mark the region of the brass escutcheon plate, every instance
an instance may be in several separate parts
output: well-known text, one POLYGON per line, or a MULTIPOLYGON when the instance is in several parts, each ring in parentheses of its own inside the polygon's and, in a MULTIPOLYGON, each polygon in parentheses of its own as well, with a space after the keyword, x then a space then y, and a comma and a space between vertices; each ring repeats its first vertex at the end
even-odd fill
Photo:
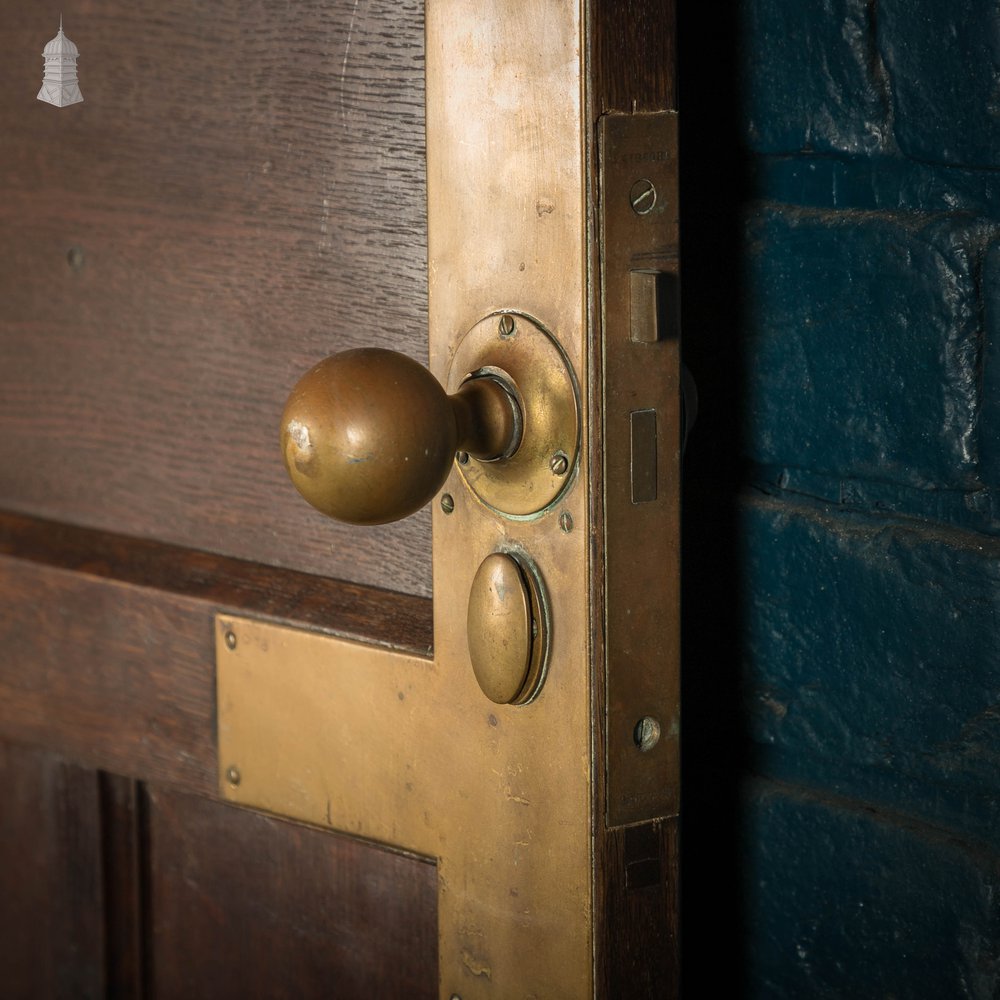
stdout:
POLYGON ((494 461, 483 461, 461 454, 457 466, 466 484, 485 505, 505 517, 524 519, 544 513, 558 500, 576 475, 580 436, 580 414, 576 381, 560 345, 538 321, 518 311, 498 310, 474 325, 460 342, 450 368, 447 391, 454 395, 468 378, 484 373, 505 376, 512 385, 523 416, 522 435, 519 447, 510 457, 494 461))

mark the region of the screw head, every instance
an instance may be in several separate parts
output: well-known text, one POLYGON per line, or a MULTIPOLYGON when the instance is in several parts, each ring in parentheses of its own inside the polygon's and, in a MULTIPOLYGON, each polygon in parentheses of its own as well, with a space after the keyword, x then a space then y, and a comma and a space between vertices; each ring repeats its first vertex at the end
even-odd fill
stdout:
POLYGON ((237 645, 237 638, 235 634, 232 630, 227 630, 224 637, 226 647, 230 650, 234 650, 237 645))
POLYGON ((555 476, 564 476, 568 470, 569 464, 568 457, 562 452, 556 452, 552 457, 550 461, 550 469, 555 476))
POLYGON ((500 338, 508 339, 516 333, 516 324, 513 316, 509 314, 503 314, 499 320, 498 327, 500 338))
POLYGON ((241 781, 241 774, 239 770, 235 765, 232 765, 227 768, 226 774, 226 778, 230 785, 234 787, 238 786, 241 781))
POLYGON ((655 186, 647 179, 643 178, 638 180, 632 185, 629 196, 630 203, 634 212, 639 215, 645 215, 652 211, 656 203, 657 196, 655 186))
POLYGON ((661 728, 659 722, 651 716, 645 716, 636 723, 633 732, 633 740, 637 748, 643 752, 648 752, 658 743, 661 735, 661 728))
POLYGON ((454 510, 455 505, 454 500, 451 494, 446 493, 441 496, 441 507, 445 514, 451 514, 454 510))
POLYGON ((574 524, 572 516, 568 511, 564 511, 560 516, 559 521, 560 528, 565 533, 571 533, 574 524))
POLYGON ((463 451, 457 452, 457 460, 460 465, 467 465, 470 457, 468 453, 463 451))

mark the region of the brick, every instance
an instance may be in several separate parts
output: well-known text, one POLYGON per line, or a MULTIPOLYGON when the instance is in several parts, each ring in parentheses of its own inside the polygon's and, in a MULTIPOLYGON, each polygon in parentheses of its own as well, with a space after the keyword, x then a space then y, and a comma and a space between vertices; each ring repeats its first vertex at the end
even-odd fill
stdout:
POLYGON ((983 225, 962 216, 893 215, 877 212, 823 211, 765 204, 749 219, 745 283, 746 455, 756 463, 806 469, 827 475, 887 481, 924 489, 974 488, 977 469, 976 435, 981 319, 975 272, 984 240, 983 225))
POLYGON ((761 772, 789 780, 828 785, 839 793, 876 802, 973 835, 1000 847, 1000 620, 1000 540, 914 521, 894 521, 760 497, 746 500, 742 518, 746 710, 761 772))
POLYGON ((1000 13, 994 0, 965 0, 961 3, 949 3, 938 0, 878 0, 878 46, 888 72, 894 108, 894 133, 900 149, 908 156, 937 163, 987 167, 1000 165, 1000 13))
POLYGON ((748 0, 742 6, 742 81, 744 128, 751 148, 762 153, 785 153, 806 150, 871 154, 885 148, 891 133, 888 122, 888 103, 867 0, 748 0))
POLYGON ((912 998, 957 998, 992 1000, 1000 994, 1000 873, 997 856, 935 830, 856 804, 829 799, 768 782, 753 782, 747 789, 745 916, 751 988, 746 995, 763 1000, 800 1000, 805 997, 912 998))

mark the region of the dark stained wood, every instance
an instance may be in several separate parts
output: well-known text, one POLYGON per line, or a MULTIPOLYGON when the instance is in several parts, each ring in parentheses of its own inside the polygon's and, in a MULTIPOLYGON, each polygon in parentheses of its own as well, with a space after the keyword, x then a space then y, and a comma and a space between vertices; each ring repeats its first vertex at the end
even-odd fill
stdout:
POLYGON ((212 996, 421 998, 437 995, 436 869, 433 863, 346 837, 238 809, 225 804, 155 788, 148 791, 134 781, 77 767, 46 753, 0 742, 0 856, 6 859, 0 895, 0 995, 11 1000, 212 996))
POLYGON ((679 863, 678 824, 676 818, 658 822, 608 830, 603 839, 605 943, 600 965, 603 989, 602 996, 676 998, 680 996, 679 971, 679 863))
MULTIPOLYGON (((214 641, 213 621, 216 610, 260 611, 260 604, 230 602, 231 597, 264 598, 267 576, 242 579, 230 561, 68 528, 54 529, 21 518, 5 517, 0 579, 0 736, 45 747, 90 766, 142 779, 154 779, 209 793, 216 787, 214 641)), ((418 619, 393 616, 409 602, 427 603, 388 594, 368 594, 316 580, 312 585, 330 600, 325 626, 360 638, 367 627, 382 641, 394 634, 414 639, 418 619)), ((284 597, 286 611, 294 609, 293 597, 284 597)), ((429 635, 425 618, 422 642, 429 635)), ((307 594, 308 581, 297 582, 307 594)))
POLYGON ((430 652, 433 635, 432 608, 430 600, 158 543, 0 512, 0 556, 72 571, 85 575, 187 597, 215 608, 288 622, 421 654, 430 652))
POLYGON ((100 879, 101 829, 96 775, 48 755, 0 742, 0 856, 3 860, 0 899, 0 994, 8 1000, 44 1000, 69 997, 96 999, 104 995, 102 954, 103 936, 102 903, 100 879))
POLYGON ((145 904, 145 828, 139 784, 133 780, 102 772, 98 774, 102 836, 101 870, 103 894, 105 995, 110 1000, 131 1000, 142 997, 144 990, 144 958, 146 919, 145 904))
POLYGON ((594 0, 591 9, 592 105, 595 116, 611 111, 631 113, 677 109, 676 72, 676 0, 594 0))
POLYGON ((387 346, 426 361, 426 225, 424 195, 423 14, 420 0, 346 0, 178 2, 99 0, 66 12, 66 33, 79 45, 82 104, 59 110, 34 99, 42 74, 41 48, 57 29, 57 8, 0 0, 0 91, 9 97, 0 108, 0 234, 0 507, 424 596, 430 593, 429 515, 425 512, 394 526, 362 530, 337 525, 307 508, 286 480, 277 443, 285 397, 299 376, 329 352, 357 346, 387 346), (83 266, 71 267, 66 254, 81 247, 83 266))
POLYGON ((376 997, 415 1000, 437 996, 437 891, 435 866, 423 860, 383 850, 358 841, 196 797, 172 794, 153 788, 148 793, 152 995, 160 997, 249 997, 360 1000, 376 997))
POLYGON ((3 558, 0 566, 0 736, 44 747, 88 766, 136 777, 152 777, 208 792, 215 786, 213 631, 210 608, 199 601, 3 558))

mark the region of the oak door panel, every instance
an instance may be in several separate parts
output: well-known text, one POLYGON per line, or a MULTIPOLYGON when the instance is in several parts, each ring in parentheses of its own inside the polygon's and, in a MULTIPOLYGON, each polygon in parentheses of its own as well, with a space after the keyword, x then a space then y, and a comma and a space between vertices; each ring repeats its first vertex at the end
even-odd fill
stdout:
POLYGON ((147 802, 150 884, 150 976, 153 996, 164 998, 204 997, 336 998, 366 1000, 371 997, 432 998, 437 995, 436 867, 431 863, 337 835, 197 797, 149 789, 147 802))
POLYGON ((41 49, 58 27, 53 8, 0 0, 0 191, 0 302, 0 508, 427 596, 430 588, 429 515, 425 512, 394 526, 368 530, 361 546, 352 530, 323 518, 300 501, 283 472, 277 440, 283 400, 301 372, 335 349, 380 344, 426 360, 426 242, 423 86, 423 8, 417 0, 204 3, 100 0, 66 12, 66 32, 78 46, 83 104, 59 109, 35 100, 42 73, 41 49))
POLYGON ((7 1000, 43 1000, 153 996, 162 998, 258 996, 300 998, 434 997, 437 989, 437 870, 431 862, 354 839, 75 765, 43 751, 0 741, 0 858, 4 859, 0 899, 0 993, 7 1000))
POLYGON ((104 993, 100 799, 96 774, 47 754, 0 742, 0 930, 0 993, 8 1000, 46 1000, 59 997, 98 998, 104 993))

